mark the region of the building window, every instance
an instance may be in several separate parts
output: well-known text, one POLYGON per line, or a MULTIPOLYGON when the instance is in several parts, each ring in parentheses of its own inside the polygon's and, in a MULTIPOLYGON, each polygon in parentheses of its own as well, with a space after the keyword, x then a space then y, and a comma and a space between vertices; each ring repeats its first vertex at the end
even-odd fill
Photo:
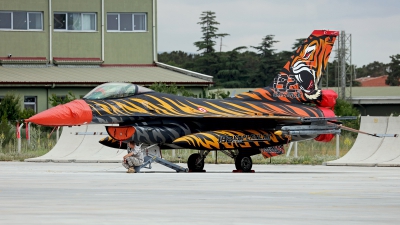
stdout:
POLYGON ((114 32, 135 32, 146 31, 147 24, 146 13, 107 13, 107 31, 114 32))
POLYGON ((10 12, 0 11, 0 29, 3 30, 43 30, 43 13, 41 12, 30 12, 18 11, 10 12))
POLYGON ((55 13, 54 16, 54 30, 61 31, 96 31, 96 13, 55 13))
POLYGON ((36 107, 37 103, 37 97, 35 96, 24 96, 24 109, 28 110, 29 109, 35 110, 34 111, 36 114, 37 110, 36 112, 37 105, 36 107))

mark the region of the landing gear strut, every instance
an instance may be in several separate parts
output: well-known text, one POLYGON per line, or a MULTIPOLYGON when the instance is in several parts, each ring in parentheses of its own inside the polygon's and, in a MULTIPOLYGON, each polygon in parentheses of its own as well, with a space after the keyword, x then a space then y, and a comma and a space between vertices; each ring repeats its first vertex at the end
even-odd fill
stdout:
POLYGON ((250 172, 252 167, 252 160, 250 156, 246 156, 241 154, 238 154, 236 157, 235 162, 235 166, 237 170, 241 170, 243 172, 250 172))

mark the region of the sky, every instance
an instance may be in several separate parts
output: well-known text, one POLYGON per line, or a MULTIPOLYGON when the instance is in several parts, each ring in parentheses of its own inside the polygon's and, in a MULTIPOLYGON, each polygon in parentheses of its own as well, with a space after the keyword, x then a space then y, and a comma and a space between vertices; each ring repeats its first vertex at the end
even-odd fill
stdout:
MULTIPOLYGON (((314 29, 323 29, 344 31, 347 35, 351 34, 352 64, 360 67, 376 61, 386 63, 391 61, 390 56, 400 54, 400 0, 337 0, 333 1, 321 0, 286 0, 282 1, 270 0, 157 0, 158 44, 158 52, 181 50, 187 52, 196 53, 197 49, 193 43, 201 40, 202 34, 199 19, 203 11, 212 11, 216 13, 216 21, 220 23, 218 32, 231 34, 222 40, 222 51, 228 51, 240 46, 247 46, 251 50, 250 46, 258 46, 266 35, 275 35, 274 39, 280 41, 273 46, 278 52, 285 50, 290 51, 296 39, 308 37, 314 29)), ((219 51, 220 40, 216 40, 217 48, 219 51)), ((332 53, 330 58, 331 62, 336 54, 332 53)))

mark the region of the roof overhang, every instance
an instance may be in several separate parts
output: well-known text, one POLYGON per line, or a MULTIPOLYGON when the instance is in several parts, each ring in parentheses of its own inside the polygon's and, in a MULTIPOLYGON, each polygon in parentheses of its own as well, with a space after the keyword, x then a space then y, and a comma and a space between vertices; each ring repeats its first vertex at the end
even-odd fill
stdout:
POLYGON ((5 87, 38 87, 59 86, 67 87, 71 86, 80 87, 90 87, 109 82, 123 82, 132 83, 145 86, 149 86, 155 83, 175 84, 181 86, 205 87, 209 87, 213 85, 212 77, 187 70, 182 71, 169 69, 168 66, 162 67, 154 65, 138 66, 137 65, 108 67, 78 66, 58 67, 60 66, 45 66, 37 67, 30 65, 11 65, 9 66, 0 66, 0 86, 5 87))
POLYGON ((11 55, 8 57, 0 57, 0 64, 47 64, 48 62, 49 61, 45 58, 47 57, 12 57, 11 55))
MULTIPOLYGON (((49 87, 53 86, 62 87, 95 87, 99 85, 108 82, 1 82, 0 80, 0 87, 14 87, 18 86, 19 87, 49 87)), ((210 83, 201 82, 161 82, 167 85, 172 84, 189 87, 190 86, 209 86, 214 83, 210 82, 210 83)), ((139 85, 145 86, 149 86, 153 84, 159 82, 141 82, 123 81, 119 81, 117 82, 128 83, 133 83, 139 85)), ((114 81, 107 81, 110 82, 116 82, 114 81)))
POLYGON ((157 62, 156 61, 156 65, 162 68, 163 68, 174 71, 190 76, 191 76, 202 79, 212 82, 213 81, 213 77, 208 75, 203 74, 192 71, 191 71, 177 67, 171 66, 163 63, 157 62))
POLYGON ((58 57, 54 57, 53 60, 54 64, 59 65, 99 65, 103 63, 105 61, 103 61, 99 58, 72 58, 58 57))

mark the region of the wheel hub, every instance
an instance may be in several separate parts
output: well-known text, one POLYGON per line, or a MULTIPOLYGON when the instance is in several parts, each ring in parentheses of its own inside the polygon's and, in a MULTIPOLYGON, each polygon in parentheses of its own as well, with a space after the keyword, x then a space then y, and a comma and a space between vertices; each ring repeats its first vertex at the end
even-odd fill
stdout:
POLYGON ((252 163, 251 163, 249 158, 248 157, 244 157, 241 161, 241 165, 244 170, 247 170, 251 168, 252 163))

